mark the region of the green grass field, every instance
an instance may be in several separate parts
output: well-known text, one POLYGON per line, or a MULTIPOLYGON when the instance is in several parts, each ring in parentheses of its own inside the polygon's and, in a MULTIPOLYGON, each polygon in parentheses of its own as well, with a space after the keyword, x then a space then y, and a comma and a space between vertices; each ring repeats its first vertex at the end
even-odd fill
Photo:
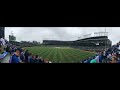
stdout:
POLYGON ((60 63, 58 62, 65 63, 74 63, 72 62, 76 63, 74 62, 79 62, 79 61, 87 58, 91 56, 95 55, 95 53, 88 52, 72 48, 60 47, 26 47, 25 49, 29 50, 29 52, 31 52, 36 55, 38 55, 45 59, 47 59, 56 63, 60 63))

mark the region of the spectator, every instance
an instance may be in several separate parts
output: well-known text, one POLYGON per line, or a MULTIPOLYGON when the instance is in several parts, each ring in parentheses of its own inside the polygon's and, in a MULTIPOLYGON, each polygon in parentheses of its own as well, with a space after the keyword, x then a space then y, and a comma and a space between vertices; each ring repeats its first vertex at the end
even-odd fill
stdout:
POLYGON ((29 54, 28 50, 26 50, 24 56, 25 54, 25 62, 28 63, 28 58, 29 54))
POLYGON ((3 53, 6 47, 6 44, 5 39, 0 36, 0 40, 1 48, 1 52, 3 53))
POLYGON ((12 46, 11 54, 13 55, 15 51, 15 50, 12 46))
POLYGON ((120 58, 118 58, 117 63, 120 63, 120 58))
POLYGON ((99 63, 102 63, 103 61, 103 52, 100 52, 99 59, 99 63))
POLYGON ((111 63, 111 61, 109 60, 107 60, 106 63, 111 63))
POLYGON ((85 60, 84 63, 87 63, 87 60, 85 60))
POLYGON ((30 53, 28 57, 28 63, 30 63, 30 58, 32 58, 32 53, 30 53))
POLYGON ((36 56, 34 54, 32 59, 34 64, 35 63, 36 63, 35 59, 36 61, 36 56))
POLYGON ((118 43, 117 48, 117 57, 119 57, 120 59, 120 43, 118 43))
POLYGON ((89 57, 86 62, 86 63, 90 63, 91 59, 90 57, 89 57))
POLYGON ((39 60, 38 55, 35 55, 35 63, 39 63, 39 60))
POLYGON ((85 60, 82 60, 82 62, 83 64, 85 60))
POLYGON ((40 64, 41 62, 42 64, 42 58, 40 56, 38 60, 40 64))
POLYGON ((43 59, 41 59, 42 63, 45 63, 45 60, 43 59))
POLYGON ((50 60, 46 59, 45 58, 44 63, 49 63, 49 61, 50 60))
POLYGON ((112 58, 112 56, 110 52, 107 57, 108 60, 111 60, 112 58))
POLYGON ((11 56, 12 54, 12 47, 10 45, 10 52, 9 50, 11 56))
POLYGON ((19 49, 17 49, 13 56, 11 58, 10 63, 20 63, 20 61, 18 57, 20 56, 21 52, 19 49))
POLYGON ((98 64, 99 62, 99 55, 96 55, 95 59, 97 62, 98 64))
POLYGON ((34 55, 32 55, 32 56, 29 60, 30 63, 34 63, 34 55))
POLYGON ((106 57, 106 48, 103 52, 103 58, 105 61, 106 57))
POLYGON ((89 62, 91 63, 96 63, 98 62, 94 59, 89 62))
POLYGON ((113 55, 111 63, 117 63, 117 58, 114 56, 113 55))
POLYGON ((25 62, 25 59, 24 52, 25 54, 24 49, 21 53, 20 58, 22 61, 23 62, 25 62))
POLYGON ((6 48, 6 52, 10 52, 10 47, 8 45, 6 48))

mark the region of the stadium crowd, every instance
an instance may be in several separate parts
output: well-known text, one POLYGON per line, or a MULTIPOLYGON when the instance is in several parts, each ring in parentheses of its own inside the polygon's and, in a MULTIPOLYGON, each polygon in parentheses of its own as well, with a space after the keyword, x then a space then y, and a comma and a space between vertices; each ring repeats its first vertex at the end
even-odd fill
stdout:
POLYGON ((43 57, 40 57, 37 55, 32 54, 32 53, 27 50, 23 48, 17 47, 19 48, 12 46, 7 46, 6 51, 10 53, 11 57, 9 61, 9 63, 52 63, 52 62, 42 58, 43 57))
POLYGON ((38 56, 39 55, 35 55, 31 53, 27 50, 21 47, 18 47, 15 45, 10 44, 8 41, 1 37, 0 38, 0 51, 2 55, 4 52, 8 52, 10 56, 9 64, 10 63, 53 63, 51 61, 44 59, 43 58, 38 56))
POLYGON ((107 49, 97 53, 95 56, 93 56, 81 61, 80 59, 80 63, 120 63, 120 42, 116 43, 118 44, 112 46, 111 48, 107 48, 107 49))

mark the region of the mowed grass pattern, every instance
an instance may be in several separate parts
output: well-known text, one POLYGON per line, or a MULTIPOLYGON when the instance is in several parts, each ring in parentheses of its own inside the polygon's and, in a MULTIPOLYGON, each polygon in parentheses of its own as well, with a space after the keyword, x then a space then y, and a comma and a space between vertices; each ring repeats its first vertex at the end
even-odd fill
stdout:
POLYGON ((27 51, 28 49, 30 53, 31 51, 33 54, 41 56, 43 58, 54 62, 57 63, 61 62, 62 63, 68 63, 79 62, 79 61, 87 58, 91 56, 95 55, 95 53, 88 52, 72 48, 68 48, 62 47, 64 48, 60 47, 62 48, 50 47, 26 47, 27 51))

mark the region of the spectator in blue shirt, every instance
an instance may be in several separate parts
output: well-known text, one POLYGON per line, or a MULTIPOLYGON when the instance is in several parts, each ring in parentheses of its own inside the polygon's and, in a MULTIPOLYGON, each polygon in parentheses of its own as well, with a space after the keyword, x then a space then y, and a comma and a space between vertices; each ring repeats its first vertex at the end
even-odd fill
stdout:
POLYGON ((103 61, 103 52, 100 52, 99 58, 99 62, 102 63, 103 61))
POLYGON ((35 61, 34 56, 33 54, 32 56, 29 60, 30 63, 34 63, 34 59, 35 61))
POLYGON ((32 57, 32 63, 36 63, 36 59, 35 61, 36 57, 34 54, 32 57))
POLYGON ((28 57, 28 63, 30 63, 30 59, 32 58, 32 53, 30 53, 28 57))
POLYGON ((38 63, 39 63, 39 59, 38 55, 35 55, 35 62, 38 63))
POLYGON ((19 49, 17 49, 13 56, 11 58, 11 63, 20 63, 20 61, 18 57, 20 56, 21 52, 19 49))

